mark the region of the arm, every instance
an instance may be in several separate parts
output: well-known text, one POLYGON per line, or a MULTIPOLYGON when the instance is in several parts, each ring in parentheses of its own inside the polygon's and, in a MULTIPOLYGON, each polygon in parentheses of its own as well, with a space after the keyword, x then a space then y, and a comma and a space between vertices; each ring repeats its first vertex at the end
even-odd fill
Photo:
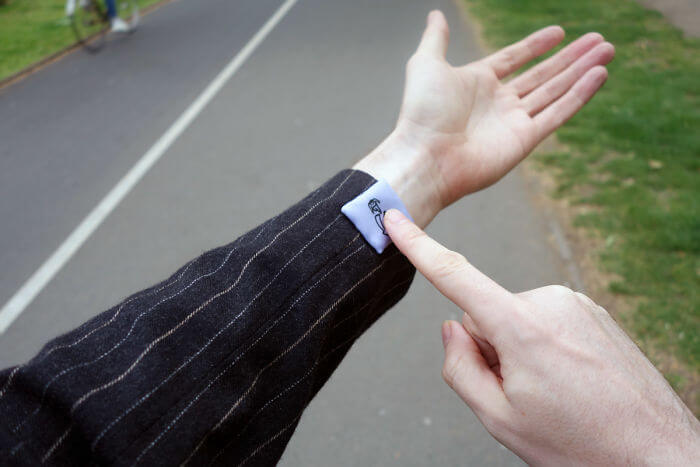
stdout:
POLYGON ((696 465, 700 455, 700 423, 672 390, 666 381, 604 309, 582 294, 561 286, 553 286, 512 294, 481 273, 463 257, 434 241, 397 211, 390 211, 385 217, 385 225, 396 245, 443 294, 464 310, 463 323, 444 322, 442 332, 445 348, 444 379, 469 406, 492 435, 531 465, 696 465))
POLYGON ((419 224, 425 226, 445 206, 468 193, 495 182, 530 152, 533 146, 580 108, 602 84, 600 64, 610 59, 599 36, 586 36, 549 60, 533 79, 526 74, 505 84, 500 80, 523 64, 557 44, 564 34, 559 27, 549 27, 504 50, 468 66, 453 67, 446 62, 447 25, 442 14, 432 13, 417 53, 409 60, 405 97, 396 130, 371 154, 296 205, 227 246, 205 253, 162 283, 133 296, 78 329, 51 342, 29 363, 0 373, 0 456, 28 461, 69 462, 151 463, 164 460, 197 464, 203 461, 274 463, 278 459, 305 406, 324 383, 354 340, 406 292, 414 271, 394 247, 377 256, 340 213, 340 207, 368 187, 377 178, 386 178, 419 224), (560 84, 539 108, 526 106, 526 97, 552 81, 560 84), (574 69, 563 81, 557 73, 574 69))
POLYGON ((291 208, 228 245, 203 254, 167 280, 132 297, 78 329, 51 342, 29 363, 4 375, 0 403, 5 429, 3 448, 16 449, 14 456, 33 455, 40 461, 59 462, 140 463, 148 465, 166 458, 170 463, 188 460, 196 465, 212 458, 239 463, 273 437, 255 461, 271 461, 278 457, 304 407, 328 377, 357 336, 405 293, 414 274, 412 266, 394 249, 378 256, 340 213, 340 207, 375 181, 363 172, 345 170, 291 208))

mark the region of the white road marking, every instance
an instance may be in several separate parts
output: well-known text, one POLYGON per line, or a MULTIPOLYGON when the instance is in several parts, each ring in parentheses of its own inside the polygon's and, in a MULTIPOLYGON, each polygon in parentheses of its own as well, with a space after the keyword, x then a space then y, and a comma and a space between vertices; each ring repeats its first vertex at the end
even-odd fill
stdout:
POLYGON ((134 187, 162 156, 177 138, 182 134, 227 82, 239 69, 295 4, 299 0, 286 0, 261 28, 179 117, 83 220, 63 242, 59 247, 29 278, 0 310, 0 334, 2 334, 36 297, 104 221, 134 187))

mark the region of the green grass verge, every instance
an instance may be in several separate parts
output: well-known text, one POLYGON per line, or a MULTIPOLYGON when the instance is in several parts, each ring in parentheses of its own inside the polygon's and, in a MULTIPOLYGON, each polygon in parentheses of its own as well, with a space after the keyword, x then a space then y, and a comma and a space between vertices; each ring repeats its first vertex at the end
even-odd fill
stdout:
MULTIPOLYGON (((631 0, 588 0, 584 2, 496 0, 466 0, 470 10, 483 24, 485 40, 495 48, 508 44, 545 25, 559 24, 567 30, 567 42, 588 31, 598 31, 616 46, 616 59, 609 66, 609 79, 602 91, 575 117, 556 134, 566 148, 563 152, 541 154, 538 159, 543 166, 553 169, 558 185, 555 195, 588 207, 575 221, 605 240, 598 264, 618 278, 609 285, 612 292, 634 297, 636 311, 622 318, 623 323, 643 347, 653 355, 663 352, 682 363, 683 371, 665 375, 677 389, 683 390, 689 374, 697 376, 700 363, 700 41, 686 38, 657 12, 647 10, 631 0)), ((696 399, 690 404, 700 408, 700 400, 696 399)))
MULTIPOLYGON (((0 80, 7 77, 44 58, 75 43, 75 38, 69 23, 65 17, 65 0, 0 0, 0 80)), ((144 8, 160 0, 139 0, 139 7, 144 8)))

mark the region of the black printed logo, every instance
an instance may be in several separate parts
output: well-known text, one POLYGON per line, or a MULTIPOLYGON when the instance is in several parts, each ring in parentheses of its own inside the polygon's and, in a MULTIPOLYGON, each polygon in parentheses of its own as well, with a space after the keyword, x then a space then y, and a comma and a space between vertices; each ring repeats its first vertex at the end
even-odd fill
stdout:
POLYGON ((383 222, 383 217, 386 211, 381 211, 383 210, 379 207, 380 202, 377 198, 373 198, 368 202, 368 206, 370 210, 374 215, 375 221, 381 230, 383 234, 388 236, 384 227, 383 222))

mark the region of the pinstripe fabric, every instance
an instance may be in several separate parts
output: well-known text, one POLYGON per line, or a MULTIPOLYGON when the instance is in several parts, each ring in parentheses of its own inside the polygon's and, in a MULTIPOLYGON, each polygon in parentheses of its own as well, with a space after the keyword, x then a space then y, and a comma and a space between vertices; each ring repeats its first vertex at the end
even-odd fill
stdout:
MULTIPOLYGON (((61 377, 71 372, 97 363, 119 348, 131 336, 139 321, 147 314, 162 304, 180 295, 198 282, 216 273, 225 265, 236 248, 234 246, 225 257, 221 264, 215 270, 199 276, 194 279, 186 286, 177 290, 174 294, 166 296, 147 309, 141 312, 132 322, 128 332, 117 342, 107 350, 95 358, 87 359, 64 369, 57 373, 43 386, 39 406, 12 429, 12 433, 16 433, 24 424, 28 422, 44 408, 44 403, 45 397, 50 386, 61 377)), ((128 300, 118 308, 112 318, 75 341, 72 344, 53 347, 46 352, 42 352, 36 363, 38 363, 54 351, 63 348, 68 348, 73 346, 85 339, 95 332, 108 325, 116 319, 124 306, 141 296, 128 300)), ((102 387, 100 387, 88 392, 75 402, 71 408, 71 412, 89 396, 102 387)), ((165 286, 159 287, 156 292, 165 288, 168 284, 165 286)), ((151 343, 147 349, 150 350, 154 343, 151 343)), ((143 296, 151 295, 151 293, 143 294, 143 296)))
POLYGON ((29 363, 0 371, 0 464, 78 465, 83 464, 150 465, 180 464, 267 465, 277 462, 307 404, 329 377, 356 338, 407 292, 415 270, 393 246, 378 256, 340 212, 340 207, 375 182, 367 173, 345 170, 294 206, 229 245, 208 252, 188 264, 164 282, 131 297, 72 332, 53 340, 29 363))

